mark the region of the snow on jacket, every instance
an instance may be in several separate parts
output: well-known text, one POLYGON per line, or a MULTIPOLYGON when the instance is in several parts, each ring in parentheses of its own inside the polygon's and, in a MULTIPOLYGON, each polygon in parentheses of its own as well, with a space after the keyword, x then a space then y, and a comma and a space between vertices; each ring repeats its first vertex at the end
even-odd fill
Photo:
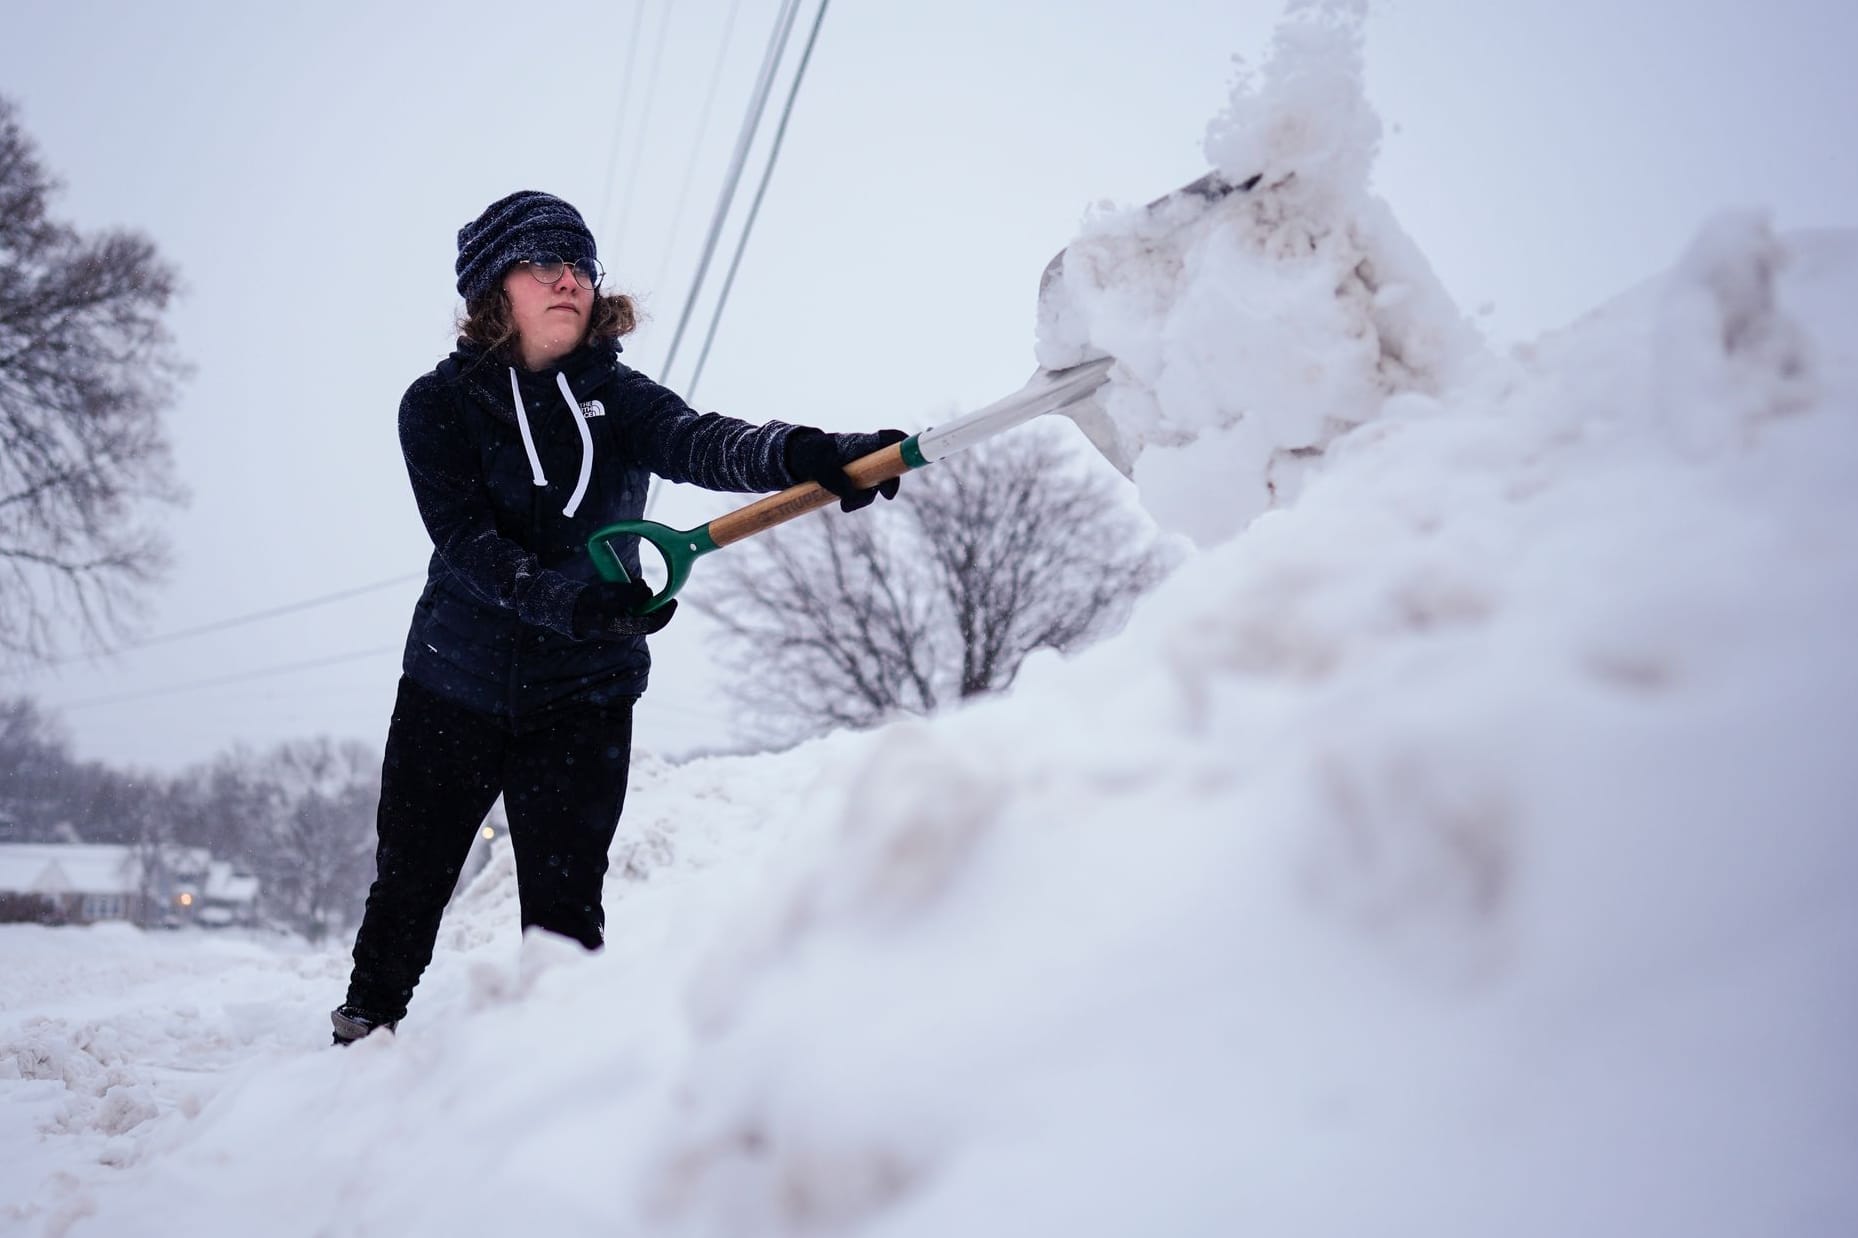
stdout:
MULTIPOLYGON (((645 691, 650 661, 645 639, 574 640, 570 619, 582 589, 599 578, 585 546, 595 529, 642 515, 650 474, 722 491, 766 492, 795 483, 782 458, 791 426, 777 421, 758 426, 715 414, 697 414, 674 393, 619 362, 615 343, 585 345, 540 374, 510 367, 463 340, 455 353, 408 388, 399 411, 400 440, 419 512, 434 543, 426 585, 415 608, 403 661, 404 673, 431 691, 462 705, 513 719, 577 700, 607 701, 645 691)), ((636 579, 639 567, 636 538, 616 542, 623 564, 636 579)))

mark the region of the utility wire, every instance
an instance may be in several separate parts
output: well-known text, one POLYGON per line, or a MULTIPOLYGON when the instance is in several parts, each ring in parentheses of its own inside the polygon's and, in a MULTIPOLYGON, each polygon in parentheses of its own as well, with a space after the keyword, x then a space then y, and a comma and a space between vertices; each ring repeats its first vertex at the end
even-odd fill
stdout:
POLYGON ((620 222, 611 244, 616 257, 621 253, 633 203, 640 197, 636 190, 639 180, 640 167, 650 131, 650 123, 674 0, 665 0, 663 15, 660 22, 652 63, 647 82, 644 108, 635 143, 620 222))
POLYGON ((709 123, 736 22, 741 0, 734 0, 725 21, 723 36, 708 85, 695 136, 692 140, 683 180, 672 216, 670 232, 662 248, 661 262, 651 287, 655 289, 664 286, 694 179, 694 175, 709 123))
POLYGON ((778 160, 785 134, 819 34, 830 0, 821 0, 810 33, 780 116, 766 164, 741 233, 715 307, 696 366, 685 393, 686 400, 694 398, 743 257, 778 160))
MULTIPOLYGON (((603 231, 610 211, 614 177, 625 130, 625 119, 631 92, 631 85, 642 23, 645 0, 635 0, 633 29, 629 43, 627 61, 605 179, 601 209, 597 221, 603 231)), ((617 247, 612 251, 617 254, 617 247)))
POLYGON ((663 377, 668 377, 693 312, 716 247, 771 90, 777 67, 798 12, 799 0, 783 0, 783 5, 770 40, 715 210, 697 269, 663 367, 663 377))
MULTIPOLYGON (((282 675, 401 652, 404 645, 396 643, 319 658, 282 664, 118 695, 82 699, 73 703, 54 706, 61 711, 122 703, 262 678, 282 675)), ((659 713, 678 716, 689 722, 705 724, 723 724, 729 719, 726 711, 691 705, 658 695, 650 699, 650 710, 659 713)))
MULTIPOLYGON (((798 12, 799 0, 783 0, 764 55, 730 162, 720 189, 696 273, 686 297, 672 341, 658 376, 667 382, 699 296, 762 117, 777 68, 798 12)), ((643 517, 651 518, 663 493, 665 482, 653 477, 648 487, 643 517)))
MULTIPOLYGON (((389 588, 424 578, 425 572, 400 575, 389 579, 271 608, 158 635, 130 643, 109 652, 113 654, 132 652, 152 646, 227 629, 321 606, 389 588)), ((31 670, 49 669, 91 659, 94 655, 72 655, 36 664, 31 670)))
POLYGON ((255 679, 291 673, 400 652, 404 646, 394 644, 315 659, 279 665, 205 679, 190 681, 149 690, 104 697, 90 698, 57 706, 62 712, 104 705, 122 703, 255 679))

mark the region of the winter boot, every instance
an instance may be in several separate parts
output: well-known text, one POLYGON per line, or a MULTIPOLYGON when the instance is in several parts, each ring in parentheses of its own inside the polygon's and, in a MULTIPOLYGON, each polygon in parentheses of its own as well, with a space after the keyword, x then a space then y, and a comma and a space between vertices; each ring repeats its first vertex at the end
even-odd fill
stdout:
POLYGON ((332 1043, 336 1046, 345 1046, 379 1029, 394 1030, 398 1021, 386 1019, 352 1005, 345 1004, 332 1011, 331 1018, 334 1030, 332 1043))

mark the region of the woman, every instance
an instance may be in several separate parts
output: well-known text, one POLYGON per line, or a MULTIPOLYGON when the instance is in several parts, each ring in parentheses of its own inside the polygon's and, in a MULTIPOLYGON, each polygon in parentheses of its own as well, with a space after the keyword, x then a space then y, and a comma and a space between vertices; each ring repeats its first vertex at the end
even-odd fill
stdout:
POLYGON ((597 948, 603 938, 602 883, 627 784, 633 704, 647 686, 647 637, 670 621, 675 602, 645 617, 632 612, 646 597, 634 541, 620 553, 631 582, 601 582, 584 547, 592 532, 615 521, 641 517, 651 474, 725 491, 763 492, 811 480, 837 493, 847 511, 869 504, 879 490, 856 490, 841 465, 904 436, 901 431, 843 435, 775 422, 759 426, 692 410, 676 395, 618 361, 619 339, 636 325, 631 299, 602 292, 594 238, 575 208, 552 195, 527 190, 502 198, 458 232, 457 289, 467 306, 456 351, 408 389, 399 410, 400 439, 419 512, 434 543, 427 583, 414 611, 383 763, 376 874, 357 937, 348 999, 332 1013, 337 1045, 397 1024, 432 953, 439 922, 478 828, 499 793, 504 797, 517 869, 522 921, 597 948))

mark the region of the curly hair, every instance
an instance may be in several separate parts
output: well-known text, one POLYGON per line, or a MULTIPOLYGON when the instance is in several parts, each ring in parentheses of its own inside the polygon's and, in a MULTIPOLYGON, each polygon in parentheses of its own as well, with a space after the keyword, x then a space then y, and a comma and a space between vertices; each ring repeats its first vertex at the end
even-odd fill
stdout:
MULTIPOLYGON (((514 358, 517 332, 508 296, 499 284, 489 293, 467 304, 455 327, 460 336, 482 347, 489 353, 508 359, 514 358)), ((634 300, 627 295, 596 292, 589 317, 589 325, 583 341, 617 339, 631 333, 638 326, 638 312, 634 300)))

